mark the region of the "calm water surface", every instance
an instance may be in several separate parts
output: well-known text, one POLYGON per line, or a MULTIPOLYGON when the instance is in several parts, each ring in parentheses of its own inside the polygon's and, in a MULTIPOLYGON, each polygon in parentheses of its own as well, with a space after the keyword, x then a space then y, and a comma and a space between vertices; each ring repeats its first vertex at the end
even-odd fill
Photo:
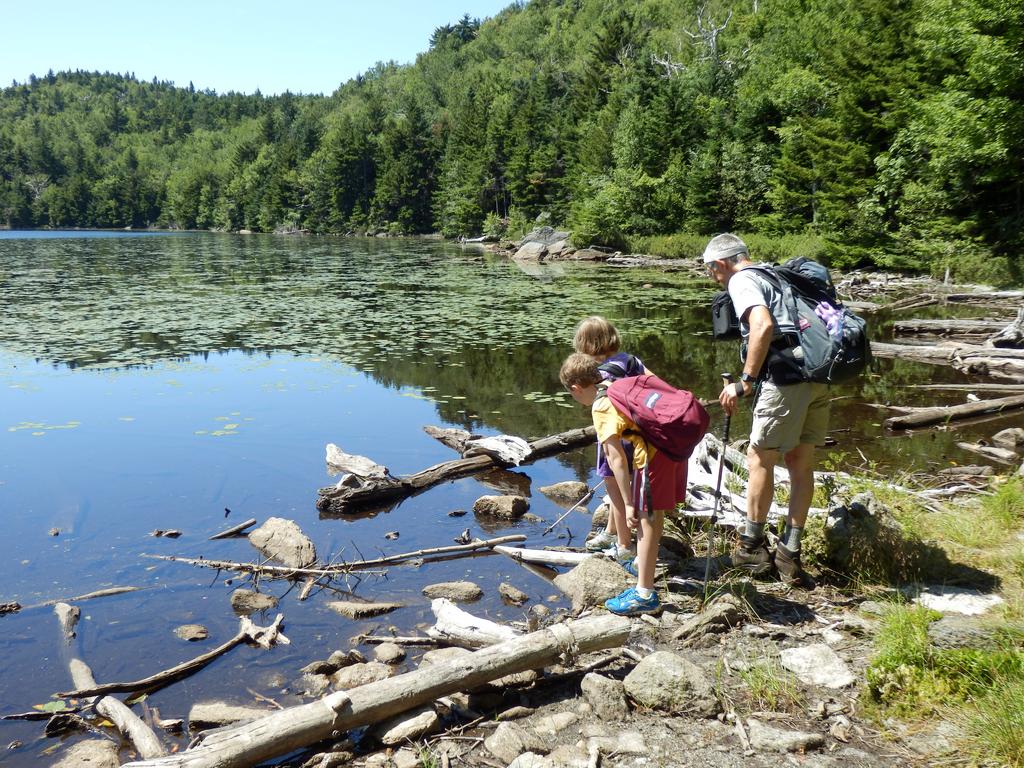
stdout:
MULTIPOLYGON (((53 609, 34 604, 116 585, 145 587, 139 592, 81 603, 82 619, 75 645, 100 682, 141 678, 211 649, 238 629, 228 598, 244 579, 149 558, 147 554, 172 554, 250 562, 258 557, 245 538, 210 543, 208 536, 246 518, 291 517, 313 539, 322 561, 445 546, 466 527, 479 536, 524 532, 536 546, 556 542, 539 521, 485 529, 471 516, 449 517, 492 489, 471 478, 433 489, 381 515, 321 520, 314 506, 317 489, 332 482, 323 461, 326 442, 371 457, 398 474, 415 472, 454 455, 421 432, 425 424, 454 425, 481 432, 538 436, 585 424, 588 415, 560 391, 556 374, 579 318, 596 312, 611 317, 649 368, 707 398, 717 393, 718 371, 738 369, 735 345, 710 343, 707 303, 714 286, 674 272, 581 265, 526 266, 440 242, 145 233, 0 233, 0 515, 0 602, 17 601, 27 608, 0 620, 0 714, 28 711, 71 683, 53 609), (208 641, 190 645, 173 637, 175 626, 199 622, 211 630, 208 641), (153 529, 181 529, 179 539, 153 538, 153 529)), ((278 597, 292 643, 269 652, 238 648, 193 677, 148 696, 164 717, 183 717, 194 701, 216 698, 253 704, 252 690, 286 705, 300 701, 291 691, 300 666, 350 646, 355 634, 397 626, 403 633, 432 622, 424 584, 466 578, 482 584, 487 596, 471 610, 499 619, 521 619, 524 609, 506 607, 495 597, 498 584, 506 579, 530 594, 533 602, 561 601, 551 584, 500 556, 392 569, 316 593, 303 603, 286 582, 264 582, 259 589, 278 597), (351 597, 400 601, 408 606, 376 622, 339 619, 324 603, 351 597)), ((971 460, 951 449, 952 437, 883 439, 874 402, 935 402, 934 395, 895 386, 954 377, 939 369, 887 363, 856 387, 837 388, 834 463, 866 459, 897 469, 971 460)), ((42 738, 41 724, 0 723, 3 744, 20 741, 22 746, 0 752, 0 764, 31 765, 58 742, 42 738)), ((523 467, 534 488, 566 479, 590 480, 590 450, 523 467)), ((551 522, 562 510, 536 492, 530 511, 551 522)), ((569 527, 580 537, 588 520, 580 514, 569 527)), ((740 436, 750 419, 743 415, 732 434, 740 436)))

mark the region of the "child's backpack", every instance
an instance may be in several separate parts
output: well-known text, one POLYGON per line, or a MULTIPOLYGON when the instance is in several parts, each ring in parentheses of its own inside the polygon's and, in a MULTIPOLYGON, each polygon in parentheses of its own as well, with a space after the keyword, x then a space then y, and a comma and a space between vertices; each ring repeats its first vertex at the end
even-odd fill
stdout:
POLYGON ((865 320, 842 305, 838 298, 827 268, 809 258, 797 257, 777 266, 759 265, 753 267, 780 290, 796 326, 781 342, 773 342, 766 364, 774 382, 781 385, 805 381, 830 384, 848 381, 859 375, 870 363, 871 355, 865 320))
POLYGON ((638 376, 620 379, 611 383, 607 389, 607 394, 614 406, 629 417, 637 426, 642 436, 653 446, 674 461, 685 462, 706 433, 709 423, 709 415, 699 400, 688 391, 677 389, 651 373, 638 376))
POLYGON ((607 381, 613 381, 623 378, 638 376, 644 374, 645 368, 640 359, 631 354, 619 352, 609 358, 597 367, 603 379, 607 381))

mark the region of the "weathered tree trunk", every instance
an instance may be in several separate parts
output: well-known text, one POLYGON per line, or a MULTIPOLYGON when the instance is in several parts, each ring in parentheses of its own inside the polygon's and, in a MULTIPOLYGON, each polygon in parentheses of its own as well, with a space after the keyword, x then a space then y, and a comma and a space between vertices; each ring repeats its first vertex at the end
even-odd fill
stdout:
POLYGON ((423 427, 424 432, 461 455, 465 449, 467 441, 473 437, 473 434, 465 430, 454 428, 444 428, 428 425, 423 427))
POLYGON ((896 336, 913 335, 923 335, 962 338, 976 340, 988 338, 992 334, 1005 328, 1005 321, 991 320, 961 319, 910 319, 894 321, 893 330, 896 336))
POLYGON ((515 638, 518 633, 509 626, 475 616, 461 609, 448 599, 436 597, 430 605, 435 617, 435 624, 426 631, 430 637, 448 644, 473 649, 489 646, 515 638))
POLYGON ((508 556, 517 561, 548 565, 574 566, 595 554, 590 552, 572 552, 532 549, 504 546, 496 546, 493 550, 508 556))
MULTIPOLYGON (((435 465, 415 474, 401 477, 364 478, 364 482, 357 487, 337 486, 320 489, 316 507, 324 514, 345 514, 366 506, 391 504, 443 482, 468 476, 503 464, 490 456, 483 455, 454 460, 435 465)), ((528 463, 573 449, 583 447, 595 441, 596 434, 592 426, 541 438, 529 443, 531 451, 523 463, 528 463)))
POLYGON ((999 348, 1008 348, 1019 349, 1024 348, 1024 308, 1020 308, 1018 312, 1016 319, 1008 325, 997 332, 986 341, 985 346, 999 348))
POLYGON ((884 425, 888 430, 903 430, 937 425, 959 420, 1024 408, 1024 395, 1013 396, 944 407, 926 408, 886 419, 884 425))
POLYGON ((897 358, 930 364, 949 365, 964 373, 977 375, 1012 381, 1024 381, 1024 350, 985 347, 963 344, 935 346, 916 346, 872 342, 871 347, 873 356, 884 358, 897 358))
MULTIPOLYGON (((162 756, 166 751, 153 731, 121 701, 111 696, 105 696, 97 700, 94 706, 97 713, 111 721, 125 737, 129 739, 143 758, 150 759, 162 756)), ((69 665, 74 685, 78 688, 96 688, 96 682, 88 665, 78 658, 71 658, 69 665)))
POLYGON ((477 651, 455 662, 433 664, 402 675, 357 687, 347 692, 337 692, 315 702, 282 710, 250 723, 218 730, 194 747, 176 755, 125 764, 133 768, 155 768, 173 766, 180 768, 245 768, 354 728, 377 722, 454 692, 472 689, 506 675, 544 667, 560 658, 621 645, 628 637, 630 621, 622 617, 601 615, 561 624, 477 651))

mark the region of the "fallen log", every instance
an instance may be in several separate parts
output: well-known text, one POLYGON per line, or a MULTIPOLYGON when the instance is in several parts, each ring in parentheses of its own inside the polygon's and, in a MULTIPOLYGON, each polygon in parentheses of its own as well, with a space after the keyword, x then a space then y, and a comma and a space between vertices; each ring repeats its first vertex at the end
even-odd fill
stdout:
POLYGON ((536 564, 549 565, 574 566, 596 554, 591 552, 572 552, 521 548, 504 546, 495 546, 494 550, 517 561, 536 564))
POLYGON ((210 536, 208 540, 218 540, 233 537, 240 534, 253 525, 257 523, 257 518, 251 518, 247 520, 210 536))
POLYGON ((969 319, 911 319, 894 321, 893 330, 896 335, 922 335, 963 337, 984 339, 1006 327, 1006 321, 969 319))
POLYGON ((201 739, 196 746, 171 756, 127 763, 124 768, 246 768, 330 737, 335 732, 343 732, 388 718, 451 693, 472 689, 504 676, 546 666, 560 659, 565 663, 577 654, 619 646, 627 640, 631 624, 628 619, 611 615, 601 615, 557 625, 476 651, 455 661, 434 664, 397 676, 329 695, 315 702, 285 709, 243 725, 221 729, 201 739))
POLYGON ((987 339, 985 346, 999 348, 1012 348, 1019 349, 1024 347, 1024 308, 1019 309, 1015 320, 987 339))
POLYGON ((79 620, 81 611, 77 606, 73 606, 63 602, 59 602, 54 605, 54 610, 61 628, 65 644, 69 644, 76 635, 76 627, 79 620))
MULTIPOLYGON (((342 485, 320 489, 316 507, 324 514, 345 514, 366 506, 390 504, 424 491, 440 483, 472 475, 485 470, 506 465, 489 455, 481 455, 468 458, 460 458, 432 466, 415 474, 396 478, 391 476, 368 478, 362 478, 362 483, 354 487, 342 485)), ((573 449, 586 446, 595 441, 596 434, 592 426, 552 435, 529 442, 530 453, 521 463, 528 463, 573 449)))
POLYGON ((914 384, 896 385, 908 389, 923 389, 941 391, 991 392, 1006 393, 1024 393, 1024 384, 976 383, 948 383, 946 384, 914 384))
POLYGON ((521 533, 485 540, 476 540, 465 544, 423 549, 374 559, 344 562, 320 568, 302 568, 287 566, 277 566, 261 564, 164 555, 142 555, 145 557, 189 564, 194 566, 256 574, 262 576, 284 578, 296 578, 302 576, 335 576, 349 572, 363 570, 411 560, 427 560, 436 556, 444 556, 449 560, 452 553, 463 553, 470 554, 479 550, 493 548, 498 545, 525 541, 527 537, 521 533))
POLYGON ((992 348, 963 344, 932 346, 889 344, 878 342, 871 342, 872 355, 881 358, 896 358, 929 364, 948 365, 964 373, 1014 381, 1024 382, 1024 350, 1004 348, 992 348))
POLYGON ((980 455, 997 462, 1007 465, 1015 465, 1019 458, 1017 453, 1008 449, 974 443, 958 442, 957 447, 980 455))
MULTIPOLYGON (((166 751, 151 728, 129 708, 119 700, 111 696, 104 696, 95 701, 94 706, 96 712, 110 721, 118 728, 119 732, 131 741, 140 755, 145 759, 151 759, 165 755, 166 751)), ((72 658, 69 663, 72 679, 75 686, 84 689, 93 688, 97 685, 90 668, 85 662, 77 658, 72 658)))
POLYGON ((458 453, 461 456, 466 447, 466 443, 476 435, 465 430, 454 428, 443 428, 430 425, 423 426, 423 431, 427 434, 458 453))
POLYGON ((275 644, 289 644, 290 642, 280 630, 284 617, 279 613, 273 623, 267 627, 259 627, 246 617, 241 618, 239 631, 232 638, 213 650, 158 673, 140 680, 120 683, 110 683, 80 687, 74 690, 55 694, 60 697, 80 697, 119 692, 136 692, 157 688, 198 671, 215 659, 244 642, 268 649, 275 644))
POLYGON ((24 610, 28 610, 41 607, 45 607, 62 603, 76 603, 86 600, 138 591, 143 588, 132 586, 115 587, 103 589, 72 597, 51 599, 34 605, 27 606, 24 610))
POLYGON ((885 428, 891 430, 904 430, 938 425, 979 416, 1005 412, 1024 408, 1024 394, 1007 397, 943 407, 925 408, 909 413, 889 418, 884 421, 885 428))
POLYGON ((428 635, 438 641, 450 645, 473 649, 489 646, 515 638, 519 634, 509 626, 481 618, 462 610, 451 601, 445 598, 437 598, 431 601, 431 609, 435 616, 435 624, 426 630, 428 635))

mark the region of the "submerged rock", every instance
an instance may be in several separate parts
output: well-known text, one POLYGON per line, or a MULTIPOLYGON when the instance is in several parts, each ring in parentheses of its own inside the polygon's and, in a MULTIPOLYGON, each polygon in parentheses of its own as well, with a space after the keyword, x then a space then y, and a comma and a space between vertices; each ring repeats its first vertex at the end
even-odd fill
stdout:
POLYGON ((382 615, 396 610, 403 605, 390 602, 377 602, 365 603, 345 601, 332 601, 327 603, 327 607, 348 618, 356 620, 382 615))
POLYGON ((190 730, 196 730, 200 727, 219 726, 258 719, 269 714, 269 710, 251 706, 234 705, 218 701, 200 702, 193 705, 189 712, 188 720, 190 730))
POLYGON ((506 582, 499 585, 499 593, 504 601, 513 605, 520 605, 530 600, 529 595, 510 584, 506 582))
POLYGON ((116 768, 121 764, 118 755, 118 745, 107 739, 90 739, 72 744, 59 760, 52 764, 52 768, 80 768, 85 765, 91 768, 116 768))
POLYGON ((521 517, 529 510, 529 504, 527 499, 521 496, 508 495, 504 496, 483 496, 477 499, 473 507, 474 514, 480 515, 513 519, 521 517))
POLYGON ((422 593, 429 598, 445 598, 458 602, 470 602, 478 600, 483 596, 483 591, 477 584, 467 581, 457 581, 453 582, 446 582, 429 585, 423 588, 422 593))
POLYGON ((206 639, 209 633, 206 627, 198 624, 186 624, 175 628, 174 633, 179 639, 190 641, 200 641, 206 639))
POLYGON ((236 589, 231 595, 230 600, 232 608, 236 614, 248 616, 256 612, 274 608, 279 603, 275 597, 245 589, 236 589))
POLYGON ((576 503, 582 499, 589 492, 589 488, 585 483, 578 481, 567 481, 541 487, 540 486, 539 491, 554 502, 567 505, 571 505, 576 503))

